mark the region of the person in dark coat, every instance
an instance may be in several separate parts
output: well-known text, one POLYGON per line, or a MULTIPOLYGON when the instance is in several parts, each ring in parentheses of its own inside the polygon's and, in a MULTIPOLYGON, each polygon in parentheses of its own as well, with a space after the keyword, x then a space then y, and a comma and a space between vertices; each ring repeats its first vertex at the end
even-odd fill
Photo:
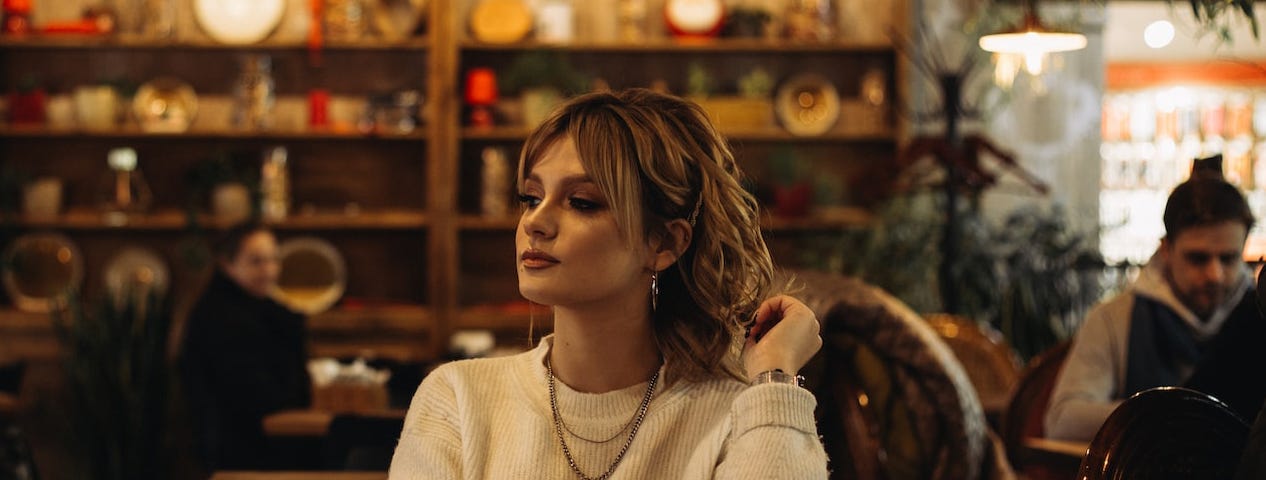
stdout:
POLYGON ((270 298, 269 293, 275 287, 280 267, 276 240, 272 232, 260 224, 248 223, 230 229, 216 245, 216 272, 187 318, 181 370, 193 424, 195 443, 208 471, 270 468, 270 454, 262 426, 263 416, 283 409, 308 407, 311 399, 310 381, 306 368, 307 361, 305 318, 270 298))

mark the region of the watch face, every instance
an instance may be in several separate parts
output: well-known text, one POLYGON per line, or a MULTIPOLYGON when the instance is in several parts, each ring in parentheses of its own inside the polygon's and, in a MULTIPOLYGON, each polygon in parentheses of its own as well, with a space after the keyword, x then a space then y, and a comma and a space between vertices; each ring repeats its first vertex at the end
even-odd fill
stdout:
POLYGON ((718 32, 722 23, 724 15, 724 8, 721 0, 669 0, 665 5, 665 16, 667 24, 672 31, 683 34, 698 35, 708 35, 718 32))

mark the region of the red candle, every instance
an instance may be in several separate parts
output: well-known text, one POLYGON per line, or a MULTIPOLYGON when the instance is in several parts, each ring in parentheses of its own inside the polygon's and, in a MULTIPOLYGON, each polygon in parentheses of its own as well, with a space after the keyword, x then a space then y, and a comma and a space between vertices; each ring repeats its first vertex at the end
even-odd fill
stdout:
POLYGON ((309 93, 309 127, 324 127, 328 126, 328 112, 329 92, 324 89, 311 89, 309 93))
POLYGON ((468 105, 477 106, 487 106, 495 104, 498 98, 498 92, 495 74, 491 68, 472 68, 467 74, 465 96, 465 100, 468 105))

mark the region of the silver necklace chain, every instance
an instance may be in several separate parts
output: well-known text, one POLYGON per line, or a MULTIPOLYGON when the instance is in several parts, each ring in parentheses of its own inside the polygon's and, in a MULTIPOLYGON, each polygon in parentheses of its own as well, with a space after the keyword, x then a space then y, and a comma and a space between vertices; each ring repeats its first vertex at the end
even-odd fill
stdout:
MULTIPOLYGON (((613 462, 604 473, 596 477, 589 477, 581 471, 571 453, 563 432, 566 427, 559 412, 557 405, 555 381, 552 371, 552 356, 547 356, 546 365, 551 409, 555 426, 555 431, 569 465, 573 472, 583 480, 607 480, 621 462, 631 445, 644 419, 656 387, 659 374, 658 368, 651 378, 646 392, 631 424, 631 430, 613 462)), ((608 443, 611 439, 601 442, 595 442, 576 435, 578 438, 595 443, 608 443)), ((567 429, 568 433, 576 434, 567 429)), ((630 427, 626 425, 626 429, 630 427)))

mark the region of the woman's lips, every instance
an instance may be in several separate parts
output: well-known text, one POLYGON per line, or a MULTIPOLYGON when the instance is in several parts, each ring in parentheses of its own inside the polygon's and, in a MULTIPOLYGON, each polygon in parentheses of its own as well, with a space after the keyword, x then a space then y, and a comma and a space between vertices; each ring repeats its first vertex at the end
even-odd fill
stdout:
POLYGON ((560 263, 557 259, 549 255, 542 251, 534 249, 530 249, 523 252, 520 258, 522 265, 526 268, 534 269, 539 268, 545 268, 560 263))

